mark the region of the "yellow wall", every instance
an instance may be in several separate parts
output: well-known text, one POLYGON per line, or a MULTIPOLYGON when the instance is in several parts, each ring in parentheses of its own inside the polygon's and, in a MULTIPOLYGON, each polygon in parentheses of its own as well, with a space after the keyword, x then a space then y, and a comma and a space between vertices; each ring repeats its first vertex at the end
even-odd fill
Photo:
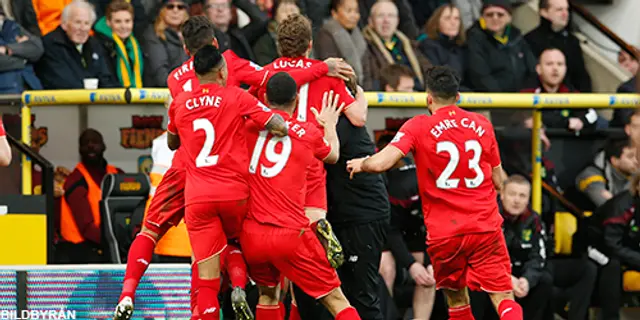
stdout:
POLYGON ((42 214, 15 214, 0 215, 0 265, 42 265, 47 263, 47 232, 46 228, 47 224, 46 215, 42 214))

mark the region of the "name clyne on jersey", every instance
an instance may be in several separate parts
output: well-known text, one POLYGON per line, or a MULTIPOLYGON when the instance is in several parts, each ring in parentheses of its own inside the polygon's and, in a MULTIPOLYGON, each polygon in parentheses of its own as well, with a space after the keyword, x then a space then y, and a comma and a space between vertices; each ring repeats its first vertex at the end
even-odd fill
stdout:
POLYGON ((436 139, 445 131, 454 128, 458 128, 462 127, 474 131, 478 137, 482 137, 484 135, 485 131, 483 127, 474 123, 476 122, 465 117, 460 120, 460 124, 457 123, 456 119, 446 119, 439 122, 435 124, 435 126, 431 128, 430 132, 436 139))
POLYGON ((309 68, 312 66, 312 62, 308 61, 306 62, 301 59, 299 60, 280 60, 273 62, 273 65, 274 69, 295 68, 302 68, 304 69, 309 68))
POLYGON ((206 96, 201 96, 188 99, 185 104, 185 106, 188 110, 192 110, 196 108, 203 107, 208 107, 212 106, 218 108, 220 107, 222 98, 218 96, 208 95, 204 95, 206 96))
POLYGON ((173 75, 176 81, 177 80, 178 81, 182 75, 189 72, 193 70, 193 60, 192 60, 188 63, 182 64, 176 71, 173 75))

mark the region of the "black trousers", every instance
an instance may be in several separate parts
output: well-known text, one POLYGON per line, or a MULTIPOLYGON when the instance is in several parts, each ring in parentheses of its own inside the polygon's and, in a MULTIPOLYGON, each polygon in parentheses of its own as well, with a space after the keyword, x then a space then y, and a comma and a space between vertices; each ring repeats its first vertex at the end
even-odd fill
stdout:
POLYGON ((604 266, 600 266, 598 281, 598 298, 601 308, 601 320, 620 320, 620 309, 622 297, 622 267, 620 261, 616 259, 610 259, 609 263, 604 266))
POLYGON ((547 265, 553 276, 554 289, 552 303, 553 310, 558 313, 563 315, 567 320, 583 320, 587 319, 589 309, 593 292, 597 277, 598 268, 589 258, 582 259, 552 259, 548 260, 547 265), (565 316, 564 311, 567 302, 569 307, 565 316))
MULTIPOLYGON (((373 320, 385 320, 382 310, 379 294, 380 287, 384 285, 379 270, 382 248, 386 241, 386 232, 389 221, 385 219, 357 225, 340 227, 333 227, 335 233, 342 245, 345 256, 345 263, 337 270, 342 284, 341 288, 351 304, 358 312, 362 319, 373 320)), ((298 288, 294 286, 294 290, 299 312, 302 320, 333 319, 324 307, 305 294, 298 288)))
MULTIPOLYGON (((552 290, 552 275, 546 271, 535 287, 531 288, 528 295, 522 299, 518 298, 515 300, 522 306, 523 312, 524 320, 547 320, 545 314, 550 302, 552 290)), ((499 318, 487 293, 470 291, 471 306, 473 315, 476 320, 498 320, 499 318)))

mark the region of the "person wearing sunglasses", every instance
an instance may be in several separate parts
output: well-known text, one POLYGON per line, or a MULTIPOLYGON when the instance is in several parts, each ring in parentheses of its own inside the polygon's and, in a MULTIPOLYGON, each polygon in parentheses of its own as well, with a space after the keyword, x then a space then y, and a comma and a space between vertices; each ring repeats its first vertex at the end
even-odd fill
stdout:
POLYGON ((171 70, 176 68, 190 58, 184 51, 181 37, 179 34, 180 27, 189 17, 187 0, 163 0, 163 5, 154 23, 147 28, 141 41, 146 57, 143 83, 148 87, 167 87, 167 78, 171 70))

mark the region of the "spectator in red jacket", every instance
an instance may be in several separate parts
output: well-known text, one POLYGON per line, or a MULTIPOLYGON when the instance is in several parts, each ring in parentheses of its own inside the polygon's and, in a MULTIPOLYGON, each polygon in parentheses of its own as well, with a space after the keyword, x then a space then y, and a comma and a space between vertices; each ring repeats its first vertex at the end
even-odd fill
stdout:
MULTIPOLYGON (((559 49, 551 48, 542 51, 536 68, 537 78, 525 89, 520 92, 539 93, 567 93, 578 92, 564 83, 567 70, 565 55, 559 49)), ((543 112, 543 123, 548 128, 565 128, 571 131, 578 132, 588 129, 595 129, 598 116, 594 109, 548 109, 543 112)))

